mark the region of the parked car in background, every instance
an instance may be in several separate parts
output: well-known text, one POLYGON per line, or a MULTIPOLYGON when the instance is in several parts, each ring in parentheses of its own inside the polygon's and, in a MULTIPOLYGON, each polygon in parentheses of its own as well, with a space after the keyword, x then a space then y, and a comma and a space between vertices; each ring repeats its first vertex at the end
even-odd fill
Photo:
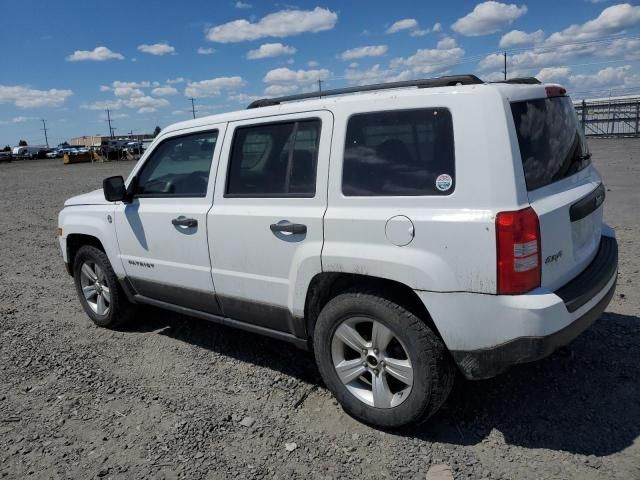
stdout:
POLYGON ((0 151, 0 162, 5 162, 7 163, 12 161, 13 160, 13 156, 11 151, 0 151))

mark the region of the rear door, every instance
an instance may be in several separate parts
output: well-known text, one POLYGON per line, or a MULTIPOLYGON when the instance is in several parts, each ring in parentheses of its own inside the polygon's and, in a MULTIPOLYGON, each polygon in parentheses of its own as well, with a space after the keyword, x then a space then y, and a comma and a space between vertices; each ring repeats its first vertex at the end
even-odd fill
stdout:
POLYGON ((258 119, 240 121, 229 124, 220 163, 213 206, 209 214, 208 229, 213 278, 225 316, 275 330, 301 334, 302 322, 292 317, 303 317, 303 309, 294 305, 303 305, 307 286, 313 276, 321 271, 320 259, 323 240, 323 218, 327 203, 327 178, 333 122, 332 114, 326 110, 258 119))
POLYGON ((567 283, 585 268, 596 255, 602 233, 603 204, 605 191, 600 177, 591 163, 587 144, 570 98, 565 96, 559 96, 515 102, 511 104, 528 194, 531 205, 539 217, 541 236, 542 286, 554 290, 567 283))

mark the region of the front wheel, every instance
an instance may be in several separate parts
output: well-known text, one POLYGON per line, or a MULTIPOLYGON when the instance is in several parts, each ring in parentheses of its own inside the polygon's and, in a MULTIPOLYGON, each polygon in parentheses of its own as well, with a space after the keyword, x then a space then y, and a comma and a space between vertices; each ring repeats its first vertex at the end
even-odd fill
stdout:
POLYGON ((367 292, 350 292, 335 297, 324 307, 319 316, 314 333, 314 348, 316 360, 323 380, 339 401, 346 412, 365 423, 384 428, 397 428, 425 421, 439 409, 446 399, 452 388, 455 370, 444 345, 438 336, 420 319, 402 306, 382 296, 367 292))
POLYGON ((83 246, 78 251, 74 260, 74 280, 80 303, 87 314, 96 325, 108 328, 115 328, 131 318, 135 312, 134 305, 130 303, 118 285, 117 278, 105 253, 92 246, 83 246))

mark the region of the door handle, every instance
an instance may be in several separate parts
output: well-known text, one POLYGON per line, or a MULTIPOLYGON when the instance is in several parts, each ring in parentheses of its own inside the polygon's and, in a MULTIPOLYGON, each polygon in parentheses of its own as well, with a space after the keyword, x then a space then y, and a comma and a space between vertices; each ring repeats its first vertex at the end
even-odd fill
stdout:
POLYGON ((287 221, 283 221, 276 224, 271 224, 270 228, 272 232, 283 232, 295 234, 305 234, 307 231, 307 226, 303 224, 298 224, 287 221))
POLYGON ((191 228, 193 227, 197 227, 198 223, 196 219, 192 218, 188 218, 184 216, 179 216, 179 217, 172 219, 172 223, 174 226, 191 228))

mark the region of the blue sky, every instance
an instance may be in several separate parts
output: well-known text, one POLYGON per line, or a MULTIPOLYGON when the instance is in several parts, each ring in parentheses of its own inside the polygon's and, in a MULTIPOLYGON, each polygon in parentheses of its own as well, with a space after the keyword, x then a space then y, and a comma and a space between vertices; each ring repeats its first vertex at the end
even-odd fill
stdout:
POLYGON ((110 108, 116 133, 144 133, 191 117, 189 97, 194 96, 199 116, 243 108, 254 98, 292 93, 316 88, 319 78, 324 88, 462 73, 475 73, 487 80, 502 78, 502 50, 508 50, 508 76, 537 76, 543 80, 566 84, 575 98, 640 93, 640 5, 602 0, 540 0, 524 2, 470 1, 300 1, 289 4, 253 0, 160 2, 143 0, 77 1, 3 1, 0 37, 0 143, 14 145, 23 137, 31 144, 44 144, 41 119, 46 119, 51 145, 75 136, 108 133, 104 109, 110 108))

